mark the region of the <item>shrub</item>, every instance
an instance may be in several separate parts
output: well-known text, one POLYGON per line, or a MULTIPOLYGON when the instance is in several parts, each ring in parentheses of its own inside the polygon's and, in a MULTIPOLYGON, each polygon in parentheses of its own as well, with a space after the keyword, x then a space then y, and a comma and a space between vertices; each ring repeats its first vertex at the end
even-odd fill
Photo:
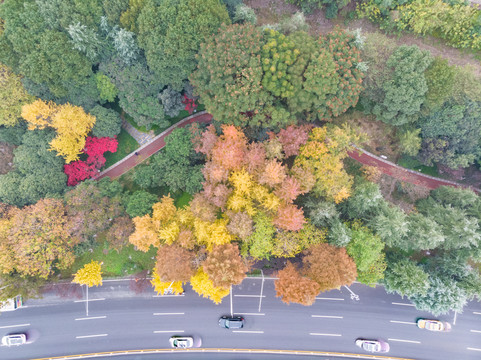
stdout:
POLYGON ((178 115, 180 111, 184 109, 184 105, 182 101, 182 96, 180 92, 176 91, 169 86, 159 94, 159 98, 161 101, 164 108, 164 111, 167 116, 174 117, 178 115))
POLYGON ((92 132, 95 137, 113 137, 120 134, 121 129, 122 121, 119 115, 116 111, 97 105, 90 112, 90 114, 96 117, 96 121, 93 127, 92 132))
POLYGON ((236 6, 235 10, 235 14, 233 20, 233 22, 238 23, 251 23, 255 25, 257 22, 257 17, 253 9, 248 6, 243 4, 240 4, 236 6))

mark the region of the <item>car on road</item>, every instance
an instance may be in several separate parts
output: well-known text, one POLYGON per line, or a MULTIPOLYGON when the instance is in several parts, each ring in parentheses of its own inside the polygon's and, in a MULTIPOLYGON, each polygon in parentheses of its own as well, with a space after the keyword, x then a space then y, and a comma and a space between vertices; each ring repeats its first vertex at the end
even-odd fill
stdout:
POLYGON ((356 345, 363 349, 364 350, 370 352, 382 352, 386 353, 389 352, 390 348, 389 344, 386 342, 382 340, 364 339, 360 338, 355 341, 356 345))
POLYGON ((199 338, 194 339, 193 337, 189 336, 172 336, 169 340, 171 347, 176 348, 183 348, 200 347, 201 345, 201 339, 199 338))
POLYGON ((431 331, 450 331, 451 329, 451 324, 442 321, 430 319, 426 319, 420 318, 422 319, 418 319, 416 323, 418 328, 423 329, 425 329, 431 331))
POLYGON ((18 333, 20 334, 13 334, 7 335, 2 337, 2 345, 7 346, 15 346, 22 345, 26 343, 26 334, 22 333, 18 333))
POLYGON ((229 329, 238 329, 243 328, 244 324, 244 318, 241 316, 222 316, 219 320, 219 326, 229 329))

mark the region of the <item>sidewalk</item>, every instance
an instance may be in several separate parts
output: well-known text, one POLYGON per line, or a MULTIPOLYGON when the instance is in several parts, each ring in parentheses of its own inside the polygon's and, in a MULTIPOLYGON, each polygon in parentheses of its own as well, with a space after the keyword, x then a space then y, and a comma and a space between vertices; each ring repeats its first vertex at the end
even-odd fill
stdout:
POLYGON ((155 138, 155 135, 153 131, 148 132, 150 133, 145 133, 141 132, 134 127, 128 122, 124 119, 122 119, 122 128, 126 130, 137 142, 140 146, 141 146, 151 141, 155 138))
POLYGON ((169 135, 176 127, 184 127, 194 122, 207 123, 211 121, 212 116, 204 111, 190 116, 173 125, 160 134, 156 136, 136 150, 136 152, 130 154, 118 162, 98 174, 94 179, 100 179, 107 176, 113 179, 119 177, 134 167, 147 159, 165 146, 165 137, 169 135))

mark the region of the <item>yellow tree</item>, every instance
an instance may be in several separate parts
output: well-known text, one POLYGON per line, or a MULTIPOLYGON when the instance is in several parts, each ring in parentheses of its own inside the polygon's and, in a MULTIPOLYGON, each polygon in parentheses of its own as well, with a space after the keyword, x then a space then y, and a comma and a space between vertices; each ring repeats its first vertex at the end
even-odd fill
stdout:
POLYGON ((137 247, 137 249, 146 252, 150 249, 150 246, 160 246, 160 241, 158 236, 159 226, 158 222, 153 221, 153 219, 147 213, 145 216, 132 218, 135 226, 135 231, 130 235, 129 240, 130 243, 137 247))
POLYGON ((176 295, 182 294, 184 292, 181 281, 165 282, 161 280, 159 275, 155 269, 153 271, 153 278, 151 281, 151 283, 158 295, 162 295, 166 294, 169 290, 169 288, 171 292, 176 295))
POLYGON ((48 126, 54 128, 58 134, 50 143, 51 149, 57 152, 59 156, 64 157, 66 163, 77 160, 84 149, 86 136, 90 131, 95 123, 96 119, 95 117, 85 112, 82 107, 74 106, 70 104, 57 105, 52 102, 47 103, 39 99, 30 104, 22 106, 22 116, 29 124, 29 129, 32 130, 38 128, 42 129, 48 126))
POLYGON ((84 265, 84 267, 77 271, 72 282, 82 285, 85 285, 89 287, 102 285, 101 264, 97 261, 92 260, 90 263, 84 265))
POLYGON ((101 266, 99 262, 92 260, 89 264, 85 264, 83 268, 77 271, 72 282, 75 283, 86 286, 86 314, 88 317, 88 288, 92 286, 97 286, 102 285, 101 266))
POLYGON ((222 299, 230 293, 230 290, 222 287, 215 287, 212 280, 210 279, 208 275, 204 272, 202 267, 200 267, 195 275, 190 279, 192 289, 202 296, 210 299, 217 304, 221 303, 222 299))

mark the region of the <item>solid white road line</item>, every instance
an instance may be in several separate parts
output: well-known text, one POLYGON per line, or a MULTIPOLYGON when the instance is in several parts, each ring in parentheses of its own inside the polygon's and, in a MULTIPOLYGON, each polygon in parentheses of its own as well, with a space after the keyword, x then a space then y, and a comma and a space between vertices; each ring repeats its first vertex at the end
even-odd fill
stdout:
POLYGON ((172 315, 185 315, 185 313, 183 312, 179 312, 181 313, 153 313, 154 316, 172 315))
POLYGON ((79 318, 75 319, 76 321, 83 320, 99 319, 102 319, 108 317, 106 316, 99 316, 95 317, 91 317, 79 318))
POLYGON ((263 331, 255 331, 239 330, 234 330, 231 332, 236 333, 259 333, 261 334, 265 332, 263 331))
POLYGON ((341 319, 344 317, 342 316, 335 316, 319 315, 311 315, 311 317, 316 318, 334 318, 341 319))
POLYGON ((82 300, 78 300, 74 301, 76 303, 81 302, 85 302, 89 301, 87 302, 98 301, 102 301, 106 299, 104 298, 99 298, 97 299, 82 300))
POLYGON ((394 320, 390 320, 391 323, 396 323, 405 324, 412 325, 416 325, 416 323, 412 322, 398 321, 394 320))
POLYGON ((479 348, 475 348, 467 347, 468 350, 477 351, 481 351, 481 349, 479 348))
POLYGON ((30 326, 30 324, 20 324, 18 325, 13 325, 5 326, 1 326, 0 329, 8 328, 19 327, 30 326))
POLYGON ((344 301, 344 299, 342 298, 329 298, 319 297, 314 298, 317 300, 329 300, 340 301, 344 301))
POLYGON ((239 315, 254 316, 263 316, 266 314, 264 313, 234 313, 234 315, 239 315))
POLYGON ((481 330, 470 330, 470 332, 477 333, 481 333, 481 330))
POLYGON ((237 297, 265 297, 265 295, 248 295, 247 295, 238 294, 233 296, 237 297))
POLYGON ((184 333, 184 330, 163 330, 161 331, 153 331, 153 333, 184 333))
POLYGON ((388 338, 389 341, 405 342, 408 343, 415 343, 419 344, 422 342, 418 341, 410 340, 396 339, 392 338, 388 338))
POLYGON ((76 336, 77 339, 85 338, 98 337, 104 337, 109 335, 107 334, 97 334, 93 335, 89 335, 81 336, 76 336))
POLYGON ((330 336, 339 337, 343 335, 339 334, 335 334, 321 333, 320 333, 309 333, 309 335, 316 336, 330 336))
POLYGON ((153 295, 153 297, 161 298, 165 297, 163 298, 168 297, 181 297, 185 296, 185 294, 182 294, 178 295, 153 295))
POLYGON ((393 305, 408 306, 414 307, 415 306, 414 304, 402 303, 392 302, 393 305))

